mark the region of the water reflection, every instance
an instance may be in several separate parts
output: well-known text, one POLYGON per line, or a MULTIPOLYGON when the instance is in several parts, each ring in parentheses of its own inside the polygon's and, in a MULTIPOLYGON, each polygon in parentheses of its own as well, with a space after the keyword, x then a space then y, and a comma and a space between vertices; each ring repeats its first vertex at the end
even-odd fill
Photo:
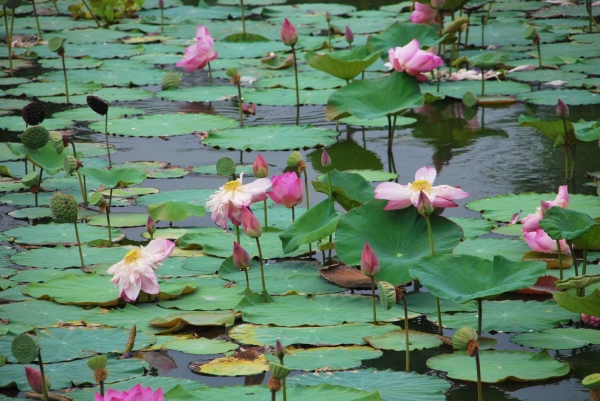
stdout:
MULTIPOLYGON (((350 134, 345 140, 341 140, 327 148, 327 152, 330 156, 332 160, 332 164, 331 169, 336 169, 339 171, 343 171, 357 169, 362 169, 383 170, 383 164, 378 155, 373 151, 364 148, 356 142, 354 140, 350 134)), ((307 158, 311 163, 314 170, 323 173, 328 172, 321 164, 322 149, 317 149, 307 154, 307 158)))

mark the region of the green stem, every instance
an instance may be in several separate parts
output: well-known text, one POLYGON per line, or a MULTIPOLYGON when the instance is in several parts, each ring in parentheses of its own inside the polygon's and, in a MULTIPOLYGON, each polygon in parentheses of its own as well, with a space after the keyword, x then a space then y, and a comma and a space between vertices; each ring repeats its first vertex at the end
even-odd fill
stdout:
POLYGON ((575 272, 575 276, 579 276, 578 271, 577 259, 576 259, 573 248, 573 245, 571 241, 567 241, 567 245, 569 246, 570 252, 573 260, 573 264, 575 272))
POLYGON ((482 391, 481 370, 480 363, 479 350, 476 350, 475 353, 476 364, 477 374, 477 383, 478 397, 478 401, 483 401, 482 391))
POLYGON ((106 213, 108 229, 108 237, 110 242, 112 242, 111 224, 110 221, 110 212, 112 200, 112 196, 113 190, 111 187, 109 194, 109 200, 108 205, 106 208, 106 213))
POLYGON ((239 225, 235 225, 236 231, 237 241, 239 245, 240 243, 240 230, 239 225))
POLYGON ((101 396, 104 396, 104 381, 100 381, 99 386, 100 384, 100 392, 101 396))
POLYGON ((39 39, 43 41, 43 37, 41 28, 39 22, 36 8, 35 4, 35 0, 32 0, 32 5, 36 22, 37 27, 38 29, 39 39))
POLYGON ((562 253, 559 240, 556 240, 556 244, 558 252, 559 270, 559 274, 560 280, 563 280, 563 270, 562 257, 562 253))
POLYGON ((564 133, 563 142, 563 148, 565 159, 565 179, 568 180, 569 178, 568 157, 569 142, 568 137, 568 130, 566 122, 566 118, 562 118, 563 124, 564 133))
POLYGON ((65 84, 66 98, 66 102, 68 106, 70 104, 69 99, 69 94, 68 85, 67 74, 66 70, 64 54, 64 49, 61 54, 63 70, 65 84))
MULTIPOLYGON (((465 36, 464 50, 467 50, 468 46, 468 42, 469 32, 470 23, 468 23, 467 26, 465 36)), ((471 11, 467 11, 467 16, 469 19, 470 20, 471 11)))
POLYGON ((91 9, 86 0, 82 0, 83 3, 86 8, 93 18, 99 29, 100 27, 101 29, 101 25, 96 16, 91 9))
POLYGON ((295 222, 295 207, 293 206, 291 207, 292 215, 292 223, 295 222))
POLYGON ((161 34, 164 34, 164 10, 162 6, 161 9, 161 34))
MULTIPOLYGON (((587 265, 588 249, 584 249, 583 251, 582 268, 582 275, 586 275, 587 265)), ((581 288, 579 296, 582 297, 584 297, 586 292, 585 286, 584 288, 581 288)))
POLYGON ((434 244, 433 233, 429 216, 425 216, 428 233, 429 242, 430 246, 430 253, 432 256, 435 252, 434 248, 434 244))
MULTIPOLYGON (((296 46, 292 45, 292 50, 294 66, 295 79, 296 95, 296 100, 298 111, 300 106, 299 91, 298 74, 297 61, 295 47, 296 46)), ((298 118, 297 120, 297 125, 298 123, 298 118)))
POLYGON ((38 351, 37 353, 39 366, 40 366, 41 379, 42 381, 43 393, 44 401, 48 401, 48 394, 44 371, 43 363, 41 355, 41 348, 38 347, 38 351))
POLYGON ((406 294, 405 293, 403 297, 404 313, 404 319, 405 341, 406 363, 406 372, 410 372, 410 344, 409 340, 408 311, 406 298, 406 294))
POLYGON ((282 387, 283 401, 287 401, 286 384, 286 378, 283 378, 282 381, 282 387))
POLYGON ((330 169, 327 170, 327 174, 329 189, 329 196, 331 199, 332 195, 332 183, 330 173, 330 169))
POLYGON ((482 330, 482 300, 483 299, 479 298, 477 300, 476 298, 478 310, 478 329, 477 331, 479 336, 481 336, 482 330))
POLYGON ((371 282, 372 296, 372 300, 373 318, 374 324, 377 324, 376 306, 375 289, 375 280, 373 276, 370 276, 371 282))
POLYGON ((77 222, 75 221, 74 223, 75 231, 77 242, 79 253, 81 265, 82 270, 85 266, 83 256, 81 248, 81 244, 79 235, 78 231, 77 222))
POLYGON ((38 179, 37 190, 35 194, 35 205, 37 208, 38 204, 38 194, 40 190, 42 180, 43 168, 40 168, 39 178, 38 179))
POLYGON ((11 77, 14 76, 14 70, 12 60, 12 36, 14 25, 15 16, 14 15, 14 9, 11 9, 11 26, 9 31, 8 25, 7 14, 6 6, 3 6, 4 12, 5 23, 7 35, 7 48, 8 52, 9 62, 10 73, 11 77))
POLYGON ((212 71, 211 66, 209 61, 207 64, 208 65, 209 75, 209 81, 211 85, 213 84, 212 71))
POLYGON ((245 40, 246 34, 245 17, 245 13, 243 0, 240 0, 241 12, 242 27, 243 33, 243 37, 245 40))
POLYGON ((241 86, 239 82, 237 83, 238 97, 239 109, 240 123, 240 127, 242 127, 244 126, 243 119, 243 101, 241 91, 241 86))
MULTIPOLYGON (((425 216, 426 223, 427 227, 430 247, 430 255, 434 255, 435 252, 434 245, 433 233, 429 216, 425 216)), ((436 305, 438 321, 438 331, 440 335, 443 335, 443 326, 441 310, 439 297, 436 296, 436 305)), ((418 285, 419 287, 418 281, 415 281, 415 291, 418 291, 418 285)))
POLYGON ((250 290, 249 279, 248 268, 244 269, 244 270, 246 278, 246 288, 248 294, 250 290))
MULTIPOLYGON (((76 172, 78 176, 79 183, 83 201, 86 208, 88 204, 87 200, 87 196, 82 180, 81 175, 77 168, 76 172)), ((76 160, 77 158, 76 148, 73 141, 69 139, 69 141, 71 144, 73 151, 73 156, 76 160)))
POLYGON ((108 110, 105 116, 105 136, 107 152, 109 164, 109 169, 113 168, 112 167, 112 164, 110 152, 108 137, 109 136, 107 128, 108 114, 108 110))
POLYGON ((262 250, 260 244, 259 238, 257 236, 256 240, 259 256, 260 263, 261 275, 262 290, 263 294, 268 294, 266 287, 265 277, 264 272, 264 265, 263 261, 262 250))
MULTIPOLYGON (((491 1, 489 4, 489 5, 485 19, 484 25, 486 25, 490 17, 491 11, 494 1, 491 1)), ((482 44, 483 46, 483 43, 482 44)))
POLYGON ((54 6, 55 10, 57 14, 60 14, 60 12, 57 6, 57 0, 53 0, 52 2, 54 6))
POLYGON ((536 42, 537 46, 538 60, 539 67, 541 70, 542 66, 542 60, 541 53, 540 42, 539 37, 536 42))
POLYGON ((307 177, 307 174, 306 169, 304 169, 304 182, 305 186, 306 202, 306 209, 308 210, 310 209, 309 198, 308 175, 307 177))
POLYGON ((481 71, 481 96, 484 96, 485 92, 485 74, 483 68, 481 71))
POLYGON ((266 199, 263 200, 264 210, 264 228, 267 228, 268 226, 268 218, 267 207, 267 203, 266 199))
POLYGON ((331 25, 329 21, 328 24, 328 49, 330 53, 332 51, 331 44, 331 25))
MULTIPOLYGON (((438 9, 438 16, 439 24, 438 37, 440 38, 442 37, 443 25, 443 11, 440 7, 440 9, 438 9)), ((437 92, 441 91, 440 90, 440 83, 441 79, 440 72, 440 68, 438 67, 436 71, 437 71, 437 92)), ((443 56, 441 53, 442 46, 441 42, 439 43, 438 44, 438 55, 443 58, 443 56)))
POLYGON ((328 255, 329 265, 331 265, 333 264, 332 257, 332 250, 331 246, 332 242, 332 235, 329 235, 329 239, 330 249, 328 251, 328 255))

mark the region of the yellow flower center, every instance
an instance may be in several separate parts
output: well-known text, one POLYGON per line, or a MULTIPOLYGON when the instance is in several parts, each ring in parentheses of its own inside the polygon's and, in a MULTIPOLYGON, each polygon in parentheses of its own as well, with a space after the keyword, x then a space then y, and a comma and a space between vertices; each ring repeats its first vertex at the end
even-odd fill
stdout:
POLYGON ((411 185, 411 190, 414 191, 423 191, 427 193, 428 192, 432 189, 432 186, 430 182, 424 179, 420 179, 422 180, 415 180, 411 185))
POLYGON ((132 250, 131 250, 125 255, 124 260, 126 264, 133 264, 137 262, 138 260, 142 258, 142 253, 140 249, 134 249, 132 250))
POLYGON ((224 189, 227 191, 231 191, 232 192, 240 188, 242 185, 239 180, 234 180, 230 181, 224 185, 224 189))

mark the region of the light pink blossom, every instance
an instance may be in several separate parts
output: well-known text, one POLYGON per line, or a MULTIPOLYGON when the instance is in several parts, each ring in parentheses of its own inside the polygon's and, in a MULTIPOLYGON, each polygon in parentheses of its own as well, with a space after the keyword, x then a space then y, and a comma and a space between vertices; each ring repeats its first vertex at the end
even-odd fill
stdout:
POLYGON ((410 14, 410 21, 415 24, 429 24, 433 22, 438 23, 438 15, 437 11, 428 4, 418 3, 420 2, 415 2, 415 7, 414 11, 410 14))
POLYGON ((202 69, 211 61, 215 60, 218 56, 218 52, 214 51, 214 41, 207 28, 202 25, 200 25, 197 30, 196 37, 196 44, 188 47, 185 50, 184 58, 176 63, 176 67, 185 67, 187 72, 202 69))
MULTIPOLYGON (((43 385, 42 378, 40 370, 27 366, 25 366, 25 371, 27 380, 29 385, 33 391, 42 395, 44 386, 43 385)), ((46 389, 49 390, 51 385, 50 380, 46 374, 45 379, 46 389)))
POLYGON ((404 47, 398 47, 388 50, 389 62, 396 71, 401 72, 405 72, 410 75, 416 77, 418 81, 425 81, 428 79, 421 73, 431 71, 443 64, 443 60, 439 57, 431 53, 419 49, 419 42, 415 39, 414 39, 404 47))
POLYGON ((378 257, 368 243, 365 243, 361 257, 361 261, 360 265, 362 273, 368 276, 373 276, 378 274, 380 270, 380 263, 378 257))
POLYGON ((598 317, 593 316, 584 314, 581 314, 581 320, 591 326, 596 327, 600 327, 600 318, 598 317))
POLYGON ((163 401, 164 399, 162 388, 153 393, 151 387, 145 388, 138 384, 127 391, 119 391, 112 389, 107 390, 104 396, 102 396, 98 393, 95 394, 95 401, 163 401))
POLYGON ((288 172, 283 175, 273 177, 272 182, 272 191, 268 192, 268 196, 277 204, 281 204, 287 208, 290 208, 301 203, 303 198, 303 187, 301 178, 294 172, 288 172))
POLYGON ((280 35, 282 40, 285 45, 290 46, 294 46, 298 41, 298 35, 295 27, 291 24, 287 18, 285 18, 281 28, 280 35))

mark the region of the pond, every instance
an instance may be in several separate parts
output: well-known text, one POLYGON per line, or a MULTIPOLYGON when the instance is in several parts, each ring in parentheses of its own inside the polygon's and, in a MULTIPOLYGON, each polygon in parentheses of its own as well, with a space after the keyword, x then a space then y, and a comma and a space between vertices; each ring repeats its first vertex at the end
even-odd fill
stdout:
MULTIPOLYGON (((15 7, 13 78, 6 51, 0 60, 4 72, 0 76, 0 213, 0 400, 20 397, 30 389, 23 366, 39 367, 34 353, 28 358, 13 349, 14 338, 36 340, 53 393, 90 401, 99 390, 88 362, 94 355, 107 355, 105 389, 126 390, 138 383, 163 391, 167 400, 271 399, 269 363, 278 364, 276 339, 285 346, 287 397, 294 400, 477 400, 476 361, 451 343, 457 329, 481 325, 482 400, 586 400, 591 397, 580 381, 600 370, 600 330, 582 322, 572 306, 561 307, 585 294, 590 301, 585 311, 599 309, 600 284, 594 282, 582 293, 571 288, 557 294, 556 277, 600 274, 599 198, 600 160, 599 156, 598 31, 584 4, 570 7, 512 0, 444 3, 470 17, 469 28, 455 31, 461 48, 445 40, 446 72, 449 58, 468 57, 461 66, 503 72, 486 80, 483 97, 480 80, 443 79, 439 88, 431 72, 423 71, 428 82, 417 83, 414 72, 389 71, 375 51, 407 45, 416 37, 424 47, 439 47, 438 24, 411 24, 409 2, 247 0, 244 16, 247 33, 265 36, 264 41, 232 41, 231 35, 242 35, 242 15, 238 0, 200 2, 164 0, 162 34, 160 0, 146 0, 134 16, 100 29, 79 1, 35 2, 45 42, 35 42, 38 29, 31 4, 6 3, 5 11, 15 7), (269 225, 255 241, 240 228, 239 238, 230 220, 225 231, 213 222, 206 201, 232 178, 232 169, 219 176, 216 165, 236 164, 233 175, 245 184, 255 181, 252 165, 259 154, 268 162, 269 179, 283 174, 309 182, 307 211, 306 196, 291 210, 269 199, 251 205, 261 225, 266 204, 269 225), (160 294, 127 303, 112 282, 109 268, 120 261, 137 260, 137 246, 148 246, 147 215, 159 216, 153 238, 174 240, 178 246, 156 271, 160 294), (561 274, 556 246, 546 253, 534 253, 523 238, 524 220, 542 201, 554 201, 543 219, 576 244, 572 259, 565 251, 561 274), (386 211, 384 189, 411 182, 430 195, 432 173, 436 184, 461 187, 437 194, 445 208, 441 217, 419 202, 424 219, 408 200, 404 208, 386 211), (22 108, 39 99, 46 113, 41 125, 64 134, 65 142, 46 138, 41 149, 24 147, 22 108), (200 23, 210 30, 218 56, 203 69, 186 72, 177 66, 200 23), (285 63, 291 48, 280 41, 280 31, 286 17, 295 26, 301 107, 296 107, 294 67, 285 63), (364 245, 368 242, 378 257, 376 325, 372 314, 371 279, 360 272, 364 245), (74 220, 49 205, 54 190, 73 195, 79 212, 74 220), (248 270, 251 294, 246 293, 246 276, 231 259, 235 239, 254 257, 248 270), (256 104, 255 114, 244 113, 241 129, 236 76, 236 67, 245 104, 256 104), (565 179, 564 126, 576 157, 567 159, 574 178, 565 179), (25 154, 43 168, 41 184, 26 184, 34 164, 24 161, 25 154), (108 101, 107 136, 102 106, 87 107, 89 94, 108 101), (60 48, 65 52, 70 99, 66 100, 60 48), (410 346, 407 362, 403 304, 408 307, 410 346), (436 295, 441 301, 444 342, 438 336, 436 295), (179 88, 164 89, 164 76, 177 72, 179 88), (570 108, 564 121, 556 114, 559 97, 570 108), (343 35, 347 25, 354 33, 352 54, 343 35), (133 326, 138 330, 132 352, 125 350, 133 326), (74 145, 82 166, 68 166, 74 145), (261 291, 261 251, 268 297, 261 291), (406 302, 396 297, 394 287, 407 289, 406 302), (397 123, 391 141, 386 114, 397 123), (514 292, 529 287, 543 290, 542 294, 514 292), (85 206, 80 187, 85 183, 89 204, 85 206), (299 156, 306 171, 296 175, 299 156), (417 277, 423 285, 418 292, 411 281, 417 277), (81 260, 73 221, 82 246, 81 260), (350 64, 359 69, 347 79, 350 64), (526 71, 505 72, 529 64, 526 71), (333 34, 328 38, 327 11, 333 34), (110 168, 105 144, 110 142, 110 168)), ((100 3, 91 4, 103 19, 111 19, 100 3)), ((448 7, 443 24, 451 28, 452 11, 448 7)))

